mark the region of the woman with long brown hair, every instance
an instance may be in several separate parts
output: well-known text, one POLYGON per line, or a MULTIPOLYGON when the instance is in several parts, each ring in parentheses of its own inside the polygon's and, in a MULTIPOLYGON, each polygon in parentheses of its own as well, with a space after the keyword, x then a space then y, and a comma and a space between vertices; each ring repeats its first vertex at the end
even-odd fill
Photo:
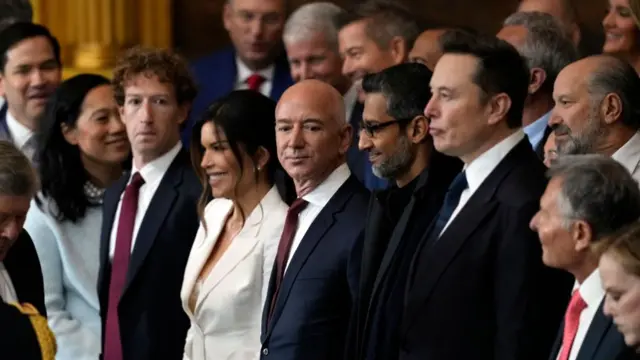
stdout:
POLYGON ((640 73, 640 0, 609 0, 608 10, 602 22, 605 34, 605 41, 603 47, 603 53, 612 55, 624 59, 632 65, 636 71, 640 73))
POLYGON ((288 208, 274 183, 280 167, 276 154, 275 133, 275 102, 255 91, 235 91, 209 106, 200 122, 196 125, 191 143, 192 159, 205 187, 200 202, 201 227, 198 232, 186 267, 181 296, 184 309, 191 321, 186 342, 184 359, 196 360, 215 359, 234 359, 241 360, 258 359, 260 348, 260 328, 263 305, 273 264, 288 208))

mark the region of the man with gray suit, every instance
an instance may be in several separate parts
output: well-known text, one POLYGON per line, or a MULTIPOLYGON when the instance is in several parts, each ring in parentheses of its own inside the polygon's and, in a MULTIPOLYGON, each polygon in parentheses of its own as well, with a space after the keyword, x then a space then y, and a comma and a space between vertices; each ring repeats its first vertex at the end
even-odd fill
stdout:
MULTIPOLYGON (((542 247, 542 258, 545 265, 567 271, 575 277, 574 290, 549 360, 611 360, 634 359, 633 351, 625 346, 623 337, 618 331, 610 318, 603 313, 605 291, 602 285, 598 268, 599 256, 591 247, 640 218, 640 191, 636 182, 622 165, 605 155, 568 155, 558 159, 549 170, 550 181, 540 201, 540 209, 529 224, 538 234, 542 247)), ((551 293, 547 296, 561 296, 551 293)))

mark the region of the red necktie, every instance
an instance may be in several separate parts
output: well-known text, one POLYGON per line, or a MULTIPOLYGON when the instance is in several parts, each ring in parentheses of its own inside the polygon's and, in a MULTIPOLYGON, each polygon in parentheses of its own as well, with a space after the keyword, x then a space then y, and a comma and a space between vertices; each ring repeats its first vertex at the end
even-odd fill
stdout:
POLYGON ((271 318, 280 288, 289 255, 298 225, 299 213, 309 204, 301 198, 297 198, 292 204, 288 210, 283 230, 279 244, 276 259, 276 279, 275 290, 272 297, 271 305, 269 315, 269 319, 271 318))
POLYGON ((107 315, 105 329, 104 360, 122 360, 123 356, 117 307, 125 285, 131 251, 134 226, 138 203, 139 189, 144 183, 144 179, 137 171, 133 176, 131 181, 125 190, 122 202, 118 225, 114 255, 112 260, 107 315))
POLYGON ((254 73, 247 78, 246 83, 247 83, 250 90, 259 91, 260 87, 265 80, 265 78, 259 74, 255 73, 254 73))
POLYGON ((576 290, 573 294, 565 315, 565 319, 561 352, 558 360, 568 360, 579 325, 581 312, 588 306, 582 298, 578 290, 576 290))

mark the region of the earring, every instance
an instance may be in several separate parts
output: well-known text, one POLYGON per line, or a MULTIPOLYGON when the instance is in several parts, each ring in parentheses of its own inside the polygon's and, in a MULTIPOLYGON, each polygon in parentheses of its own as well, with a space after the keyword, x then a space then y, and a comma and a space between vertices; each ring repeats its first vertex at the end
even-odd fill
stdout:
POLYGON ((261 171, 261 167, 259 165, 257 168, 258 171, 261 171))

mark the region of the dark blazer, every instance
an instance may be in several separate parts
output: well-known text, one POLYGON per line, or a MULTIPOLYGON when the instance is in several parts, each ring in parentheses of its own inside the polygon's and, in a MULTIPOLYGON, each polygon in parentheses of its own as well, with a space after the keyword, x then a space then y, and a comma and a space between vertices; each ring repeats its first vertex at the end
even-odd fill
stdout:
POLYGON ((541 247, 536 233, 529 229, 529 222, 539 208, 539 200, 546 187, 545 169, 526 138, 513 148, 484 181, 436 242, 429 233, 416 253, 407 288, 406 303, 400 335, 400 360, 482 359, 503 360, 535 360, 547 358, 554 340, 554 335, 563 317, 573 280, 567 273, 545 267, 542 262, 541 247))
MULTIPOLYGON (((5 359, 36 360, 53 360, 53 356, 49 359, 43 359, 40 341, 44 340, 39 338, 29 315, 22 313, 18 308, 0 301, 0 358, 5 359)), ((46 325, 46 320, 41 318, 42 322, 38 326, 38 331, 42 331, 42 327, 46 325)))
MULTIPOLYGON (((187 151, 181 150, 168 169, 157 190, 142 221, 131 256, 126 283, 118 308, 124 360, 181 359, 183 352, 189 321, 182 309, 180 295, 185 266, 199 225, 196 205, 201 192, 201 185, 191 167, 187 151)), ((128 172, 105 192, 104 200, 100 255, 101 263, 98 284, 103 330, 105 325, 111 269, 109 254, 111 231, 118 204, 130 177, 128 172)))
MULTIPOLYGON (((186 147, 191 141, 191 130, 193 126, 200 118, 207 107, 214 101, 226 95, 230 92, 234 90, 237 74, 236 61, 236 53, 234 47, 230 46, 229 47, 197 60, 192 65, 193 74, 197 82, 199 92, 192 106, 189 119, 182 132, 182 140, 186 147)), ((281 55, 275 59, 275 64, 274 77, 272 81, 273 84, 270 96, 274 101, 278 101, 284 91, 293 84, 286 55, 283 50, 281 55)))
MULTIPOLYGON (((628 360, 640 358, 633 350, 625 345, 624 338, 613 323, 612 320, 603 313, 604 300, 603 300, 590 325, 584 341, 583 341, 576 360, 628 360)), ((556 360, 561 349, 564 327, 564 321, 559 329, 557 337, 548 360, 556 360)))
POLYGON ((271 321, 267 324, 267 319, 275 284, 275 270, 272 274, 267 297, 263 311, 261 359, 296 360, 334 360, 342 358, 344 352, 349 316, 357 291, 365 214, 369 193, 352 175, 338 190, 318 215, 306 233, 292 257, 291 261, 284 275, 282 286, 276 302, 271 321))
POLYGON ((39 259, 33 242, 29 234, 23 230, 19 237, 10 249, 3 262, 6 269, 9 274, 17 296, 20 303, 29 303, 35 307, 41 315, 46 316, 47 315, 45 306, 43 284, 43 278, 39 259))
MULTIPOLYGON (((371 307, 380 296, 382 283, 393 266, 404 257, 410 255, 397 253, 402 242, 417 241, 416 236, 421 237, 440 208, 449 185, 455 176, 462 169, 462 163, 457 159, 446 156, 434 151, 429 166, 420 174, 408 202, 397 203, 391 198, 397 188, 379 191, 372 196, 369 205, 365 230, 361 273, 357 304, 352 313, 352 322, 350 326, 349 347, 347 359, 364 359, 365 336, 371 323, 371 307), (394 218, 389 214, 398 214, 394 218)), ((403 247, 403 251, 415 251, 415 246, 403 247)), ((389 279, 388 281, 404 281, 404 279, 389 279)))
POLYGON ((13 142, 13 140, 10 132, 8 127, 6 117, 8 109, 7 107, 6 100, 5 102, 0 108, 0 140, 5 140, 13 142))

